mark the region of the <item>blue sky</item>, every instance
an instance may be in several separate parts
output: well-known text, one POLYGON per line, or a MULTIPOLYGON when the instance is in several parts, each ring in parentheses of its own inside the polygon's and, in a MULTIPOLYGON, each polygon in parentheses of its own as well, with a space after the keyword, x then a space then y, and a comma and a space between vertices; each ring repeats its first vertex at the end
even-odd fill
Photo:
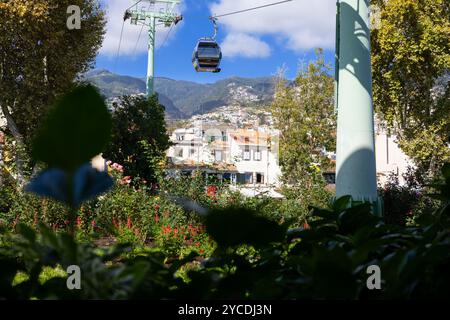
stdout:
MULTIPOLYGON (((286 68, 287 77, 293 78, 301 61, 307 62, 314 58, 314 48, 321 47, 325 49, 326 59, 330 64, 334 64, 334 50, 335 0, 297 0, 277 6, 231 16, 219 20, 219 33, 217 39, 222 47, 224 55, 221 67, 223 71, 219 74, 195 73, 191 63, 192 52, 198 38, 212 35, 213 27, 208 18, 211 14, 221 14, 274 2, 278 0, 184 0, 177 9, 184 17, 184 21, 172 29, 165 44, 161 46, 166 38, 169 28, 158 28, 155 68, 156 76, 206 83, 233 76, 250 77, 272 76, 282 67, 286 68)), ((107 11, 108 17, 107 33, 101 50, 96 62, 96 68, 104 68, 116 73, 138 77, 145 77, 147 68, 146 35, 145 28, 138 43, 137 39, 141 28, 130 25, 128 20, 125 26, 120 55, 116 62, 116 52, 118 47, 123 13, 126 8, 133 4, 134 0, 103 0, 102 3, 107 11)))

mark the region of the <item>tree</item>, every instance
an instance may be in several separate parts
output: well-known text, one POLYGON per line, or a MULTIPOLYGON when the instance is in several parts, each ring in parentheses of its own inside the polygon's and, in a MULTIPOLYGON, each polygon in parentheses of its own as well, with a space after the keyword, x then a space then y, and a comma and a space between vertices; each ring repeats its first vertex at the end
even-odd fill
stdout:
POLYGON ((413 159, 419 170, 433 174, 437 172, 444 162, 450 160, 450 52, 450 3, 446 0, 378 0, 373 2, 377 10, 374 16, 374 27, 372 33, 372 51, 374 104, 378 114, 398 137, 400 145, 404 152, 413 159))
POLYGON ((105 20, 105 14, 96 0, 3 0, 0 4, 0 103, 1 116, 6 119, 8 132, 14 139, 20 151, 23 151, 17 164, 17 169, 21 171, 23 158, 28 154, 29 146, 37 128, 46 114, 49 108, 61 94, 68 91, 78 77, 92 66, 103 39, 105 20), (78 5, 81 9, 81 29, 69 30, 67 26, 67 8, 71 5, 78 5))
POLYGON ((306 210, 309 204, 323 200, 325 182, 321 174, 325 170, 330 169, 331 162, 324 152, 325 150, 329 152, 335 150, 336 124, 336 119, 334 111, 334 80, 329 74, 331 68, 325 64, 323 53, 320 49, 316 51, 317 57, 316 61, 309 63, 306 69, 300 69, 294 83, 290 86, 281 77, 277 85, 275 97, 272 107, 276 127, 281 131, 280 138, 280 162, 283 174, 282 179, 287 186, 290 195, 300 200, 306 210))
POLYGON ((144 179, 148 182, 156 182, 158 165, 165 159, 165 152, 170 146, 170 141, 166 130, 165 113, 165 108, 159 103, 156 94, 148 99, 143 96, 123 96, 119 103, 113 103, 113 125, 111 142, 103 154, 106 159, 119 163, 124 166, 124 174, 134 177, 138 177, 144 179))

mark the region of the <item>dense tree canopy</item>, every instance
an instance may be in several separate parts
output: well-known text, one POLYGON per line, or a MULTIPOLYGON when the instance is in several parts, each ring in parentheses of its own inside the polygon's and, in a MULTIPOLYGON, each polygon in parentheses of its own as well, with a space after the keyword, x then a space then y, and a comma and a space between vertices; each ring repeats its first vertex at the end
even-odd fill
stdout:
POLYGON ((165 115, 165 108, 159 103, 156 94, 148 99, 142 96, 126 96, 122 97, 120 102, 114 104, 112 138, 111 142, 103 155, 107 159, 123 165, 125 174, 134 177, 139 177, 149 182, 156 182, 156 170, 159 162, 162 161, 166 151, 170 145, 169 138, 166 128, 165 115))
POLYGON ((306 68, 301 68, 293 85, 288 85, 283 79, 278 83, 274 101, 272 105, 272 110, 276 126, 281 131, 280 140, 280 164, 282 168, 284 182, 291 187, 286 191, 293 192, 294 197, 303 198, 303 203, 310 203, 321 197, 321 188, 325 184, 321 173, 330 168, 331 163, 324 151, 330 152, 335 150, 336 124, 336 118, 334 110, 334 81, 330 75, 331 67, 325 64, 322 50, 317 51, 317 60, 308 64, 306 68))
POLYGON ((372 1, 375 6, 374 25, 372 36, 373 58, 374 104, 379 115, 398 136, 401 147, 416 163, 422 171, 436 172, 443 162, 450 160, 450 81, 450 2, 446 0, 380 0, 372 1))
POLYGON ((29 144, 36 130, 48 109, 54 102, 57 97, 68 90, 80 74, 88 70, 92 65, 102 42, 105 23, 105 13, 101 10, 97 0, 2 0, 0 4, 0 77, 0 106, 1 114, 6 118, 8 131, 19 144, 29 144), (78 5, 81 9, 81 29, 69 30, 67 26, 67 9, 69 5, 78 5))

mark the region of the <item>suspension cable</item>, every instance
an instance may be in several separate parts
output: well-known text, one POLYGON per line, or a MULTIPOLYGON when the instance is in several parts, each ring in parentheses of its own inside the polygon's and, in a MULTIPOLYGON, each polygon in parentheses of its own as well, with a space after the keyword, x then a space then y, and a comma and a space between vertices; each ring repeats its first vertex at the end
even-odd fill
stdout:
POLYGON ((137 40, 134 48, 132 56, 134 56, 136 52, 141 36, 142 33, 144 28, 145 24, 142 24, 137 40))
POLYGON ((277 5, 289 2, 291 2, 294 0, 284 0, 286 1, 282 1, 274 3, 264 5, 247 9, 242 10, 224 14, 219 15, 215 15, 210 18, 215 19, 227 16, 241 13, 259 9, 277 5))
POLYGON ((114 66, 114 71, 117 72, 117 64, 120 52, 122 40, 124 27, 125 23, 125 20, 124 20, 122 25, 121 30, 119 42, 118 48, 115 59, 114 66))
POLYGON ((166 35, 166 36, 160 48, 164 47, 165 44, 168 39, 171 32, 173 28, 174 24, 172 24, 167 34, 166 35))
POLYGON ((141 2, 144 0, 140 0, 138 1, 134 4, 126 9, 126 11, 127 11, 132 8, 136 6, 141 2))

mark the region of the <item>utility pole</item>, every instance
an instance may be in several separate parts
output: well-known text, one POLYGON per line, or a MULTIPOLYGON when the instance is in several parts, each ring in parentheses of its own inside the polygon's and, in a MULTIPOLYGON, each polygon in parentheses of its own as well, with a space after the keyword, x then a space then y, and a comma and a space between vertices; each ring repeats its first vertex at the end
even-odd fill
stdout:
POLYGON ((133 25, 148 26, 148 62, 146 88, 147 97, 150 97, 154 92, 154 75, 155 67, 154 69, 156 32, 157 23, 166 27, 171 27, 174 23, 175 25, 182 20, 182 16, 180 16, 174 12, 175 8, 182 0, 134 0, 136 3, 130 9, 126 11, 125 16, 126 19, 130 18, 133 25))
POLYGON ((337 110, 338 114, 337 135, 337 161, 336 194, 337 198, 347 195, 352 196, 354 202, 370 202, 374 204, 374 213, 381 214, 381 202, 378 197, 377 190, 374 133, 374 119, 372 93, 371 51, 370 38, 370 17, 369 0, 338 0, 337 31, 337 92, 337 110))

